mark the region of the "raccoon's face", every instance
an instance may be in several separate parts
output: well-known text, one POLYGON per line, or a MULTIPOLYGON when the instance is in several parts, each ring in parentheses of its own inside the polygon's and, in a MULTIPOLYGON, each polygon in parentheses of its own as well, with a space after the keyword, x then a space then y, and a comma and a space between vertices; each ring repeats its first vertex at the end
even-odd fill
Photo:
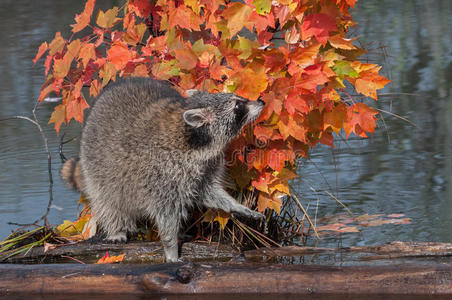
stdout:
POLYGON ((263 108, 264 104, 261 100, 253 101, 248 100, 230 93, 225 93, 211 94, 203 92, 197 92, 188 100, 192 108, 184 112, 183 117, 185 122, 191 127, 193 132, 198 135, 197 138, 204 139, 204 145, 209 141, 221 144, 224 146, 237 136, 243 127, 256 119, 263 108))

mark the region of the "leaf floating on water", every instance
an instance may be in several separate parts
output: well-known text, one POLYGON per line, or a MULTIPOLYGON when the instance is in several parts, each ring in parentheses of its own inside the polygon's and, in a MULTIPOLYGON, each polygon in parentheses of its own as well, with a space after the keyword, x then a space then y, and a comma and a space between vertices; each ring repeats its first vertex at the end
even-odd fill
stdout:
POLYGON ((391 214, 386 217, 393 218, 399 218, 405 216, 404 214, 391 214))

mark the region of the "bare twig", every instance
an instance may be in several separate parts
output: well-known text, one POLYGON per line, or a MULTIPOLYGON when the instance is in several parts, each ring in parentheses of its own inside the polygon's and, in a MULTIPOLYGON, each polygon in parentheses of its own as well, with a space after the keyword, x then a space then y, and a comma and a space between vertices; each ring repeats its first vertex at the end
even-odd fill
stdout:
POLYGON ((47 215, 48 216, 53 200, 53 179, 51 165, 51 156, 48 145, 48 141, 46 136, 37 118, 36 110, 40 102, 37 100, 35 105, 32 111, 33 119, 25 116, 15 116, 4 119, 0 119, 0 121, 4 121, 14 119, 20 119, 28 121, 34 124, 39 130, 44 143, 45 149, 47 155, 48 163, 49 190, 49 199, 47 208, 45 214, 40 218, 29 225, 35 224, 42 220, 44 221, 44 226, 48 225, 47 215))

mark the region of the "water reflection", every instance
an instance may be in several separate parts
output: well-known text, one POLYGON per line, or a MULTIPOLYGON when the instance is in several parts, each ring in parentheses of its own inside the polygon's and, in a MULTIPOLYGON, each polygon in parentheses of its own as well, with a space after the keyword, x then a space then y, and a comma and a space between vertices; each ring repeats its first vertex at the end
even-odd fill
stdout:
MULTIPOLYGON (((368 245, 394 240, 419 240, 452 241, 451 207, 452 179, 451 163, 452 157, 451 143, 452 133, 451 129, 452 105, 450 80, 451 76, 451 23, 452 5, 450 1, 426 1, 359 1, 354 13, 358 28, 355 34, 359 36, 362 43, 371 50, 367 56, 368 61, 383 64, 386 75, 393 80, 375 107, 407 118, 415 123, 417 127, 385 113, 378 131, 370 140, 355 140, 339 143, 334 151, 325 148, 315 152, 311 159, 318 167, 307 161, 303 170, 305 177, 299 182, 300 192, 310 204, 313 213, 317 200, 310 188, 321 191, 328 187, 322 177, 326 178, 333 192, 356 214, 405 212, 414 222, 410 225, 386 226, 364 229, 362 234, 345 234, 340 241, 343 245, 368 245)), ((319 192, 319 216, 344 211, 326 193, 319 192)), ((338 240, 326 237, 320 244, 333 246, 338 240)))
MULTIPOLYGON (((327 238, 319 242, 322 246, 347 245, 368 245, 394 240, 419 240, 452 241, 451 203, 452 183, 452 97, 450 82, 452 78, 452 25, 452 2, 447 0, 420 0, 400 1, 362 0, 357 3, 354 13, 358 28, 355 33, 365 47, 371 50, 365 59, 384 65, 384 73, 393 80, 375 107, 407 118, 416 123, 417 127, 385 113, 376 134, 367 140, 352 139, 338 143, 335 150, 322 146, 314 152, 310 160, 303 163, 302 178, 295 182, 305 204, 309 204, 309 211, 317 220, 326 215, 343 212, 342 208, 322 190, 331 191, 357 215, 368 213, 404 213, 414 221, 411 225, 385 226, 364 229, 361 234, 344 234, 341 239, 327 238)), ((20 114, 29 115, 43 80, 43 68, 39 65, 33 67, 31 60, 41 42, 51 40, 57 30, 67 37, 74 13, 81 11, 84 1, 60 1, 56 0, 28 1, 3 0, 0 4, 0 118, 20 114)), ((39 217, 46 208, 48 196, 47 163, 42 142, 36 128, 24 121, 15 120, 0 123, 0 238, 10 232, 8 221, 26 223, 39 217)), ((44 125, 52 153, 55 184, 55 208, 51 209, 50 219, 51 223, 59 223, 65 218, 75 218, 77 194, 68 190, 57 176, 60 165, 57 153, 58 139, 52 126, 44 125)), ((46 124, 54 105, 47 104, 40 107, 38 113, 42 124, 46 124)), ((81 127, 72 123, 67 135, 76 137, 81 127)), ((77 142, 65 147, 68 155, 77 153, 77 142)), ((107 7, 119 1, 97 1, 100 6, 107 7)))

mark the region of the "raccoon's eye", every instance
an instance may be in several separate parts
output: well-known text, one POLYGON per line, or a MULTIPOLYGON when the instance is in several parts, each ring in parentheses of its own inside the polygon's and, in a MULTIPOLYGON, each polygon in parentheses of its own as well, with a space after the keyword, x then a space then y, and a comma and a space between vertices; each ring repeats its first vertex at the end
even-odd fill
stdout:
POLYGON ((242 101, 237 101, 234 108, 235 111, 239 111, 243 109, 245 105, 246 104, 242 101))

